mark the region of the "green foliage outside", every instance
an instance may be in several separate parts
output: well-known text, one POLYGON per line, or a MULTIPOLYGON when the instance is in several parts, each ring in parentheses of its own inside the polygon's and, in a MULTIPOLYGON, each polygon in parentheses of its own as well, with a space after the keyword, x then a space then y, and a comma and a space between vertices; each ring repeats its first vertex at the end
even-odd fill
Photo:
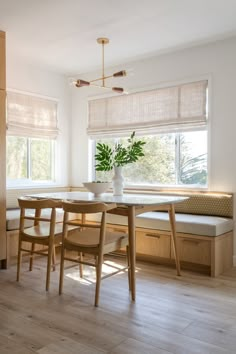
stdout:
POLYGON ((7 136, 7 143, 6 174, 8 179, 20 179, 27 178, 27 142, 26 138, 18 137, 13 137, 9 136, 8 138, 7 136))
MULTIPOLYGON (((189 143, 186 138, 184 134, 180 134, 180 170, 178 184, 183 184, 187 185, 191 184, 196 185, 207 185, 207 153, 203 154, 195 153, 190 152, 190 148, 189 143)), ((201 144, 200 140, 198 144, 201 144)))
POLYGON ((50 140, 46 140, 46 138, 42 143, 42 140, 32 139, 31 142, 31 176, 32 180, 52 180, 52 157, 51 159, 52 153, 52 145, 50 140))
POLYGON ((34 181, 45 181, 53 179, 53 171, 52 160, 53 152, 53 142, 48 139, 31 139, 23 137, 18 137, 8 136, 7 139, 7 162, 6 171, 8 179, 26 179, 28 178, 34 181))
POLYGON ((171 135, 166 135, 164 136, 158 136, 154 138, 149 136, 143 138, 146 143, 145 148, 145 156, 132 166, 126 166, 123 172, 125 179, 127 183, 156 184, 173 184, 175 180, 175 165, 174 140, 171 135))

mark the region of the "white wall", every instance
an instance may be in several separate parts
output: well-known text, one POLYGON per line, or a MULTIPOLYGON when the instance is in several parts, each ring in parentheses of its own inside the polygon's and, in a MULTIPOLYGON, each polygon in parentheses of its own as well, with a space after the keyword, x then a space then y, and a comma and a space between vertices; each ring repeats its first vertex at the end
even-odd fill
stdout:
MULTIPOLYGON (((214 191, 236 192, 236 140, 235 136, 236 128, 236 92, 235 88, 236 78, 236 37, 230 39, 174 52, 144 60, 126 64, 110 70, 107 72, 128 68, 133 69, 134 75, 123 79, 118 84, 128 88, 130 92, 143 88, 146 89, 183 81, 193 80, 204 77, 210 77, 210 125, 209 148, 209 190, 214 191)), ((100 91, 94 91, 90 88, 81 88, 72 90, 72 159, 73 161, 71 182, 73 186, 77 186, 88 179, 88 141, 86 133, 87 119, 87 98, 102 92, 100 91)), ((87 77, 95 78, 95 73, 90 73, 87 77)), ((236 255, 236 241, 234 254, 236 255)))
POLYGON ((70 178, 71 166, 70 161, 71 151, 71 147, 70 143, 71 139, 71 97, 70 90, 68 86, 68 80, 63 76, 56 73, 46 71, 45 69, 34 67, 31 64, 13 57, 7 57, 7 89, 13 89, 42 96, 54 98, 58 101, 58 125, 60 132, 57 142, 58 165, 56 167, 58 180, 57 181, 57 185, 65 186, 70 185, 70 178))

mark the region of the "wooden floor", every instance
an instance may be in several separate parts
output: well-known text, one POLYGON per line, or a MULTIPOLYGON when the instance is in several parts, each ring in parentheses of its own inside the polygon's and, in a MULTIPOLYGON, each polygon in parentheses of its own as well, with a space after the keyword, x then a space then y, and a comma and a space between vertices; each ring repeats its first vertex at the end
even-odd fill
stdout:
MULTIPOLYGON (((201 354, 236 353, 236 268, 215 279, 194 273, 183 271, 181 277, 177 277, 174 269, 166 267, 141 263, 137 263, 137 298, 136 303, 132 303, 129 298, 127 282, 127 274, 121 274, 102 281, 100 308, 94 308, 94 285, 86 280, 82 282, 78 275, 78 268, 71 268, 67 270, 64 284, 64 292, 62 296, 58 296, 58 270, 52 273, 50 293, 45 293, 45 260, 38 259, 35 263, 35 268, 33 272, 28 272, 27 264, 23 264, 21 280, 19 284, 15 281, 16 269, 14 265, 8 270, 0 270, 0 354, 50 354, 54 353, 63 354, 166 354, 170 353, 187 354, 197 353, 201 354)), ((88 269, 86 276, 90 276, 92 270, 88 269)), ((121 261, 113 258, 114 263, 121 261)))

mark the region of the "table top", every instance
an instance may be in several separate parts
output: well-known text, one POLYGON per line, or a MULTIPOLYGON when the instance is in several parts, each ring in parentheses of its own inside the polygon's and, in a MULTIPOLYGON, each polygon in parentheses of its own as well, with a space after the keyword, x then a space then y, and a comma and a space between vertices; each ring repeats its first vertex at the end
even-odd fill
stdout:
POLYGON ((133 194, 125 194, 121 196, 114 196, 110 193, 104 193, 97 197, 95 197, 93 193, 85 192, 58 192, 54 193, 46 193, 32 194, 28 194, 28 196, 38 198, 46 198, 63 200, 78 201, 100 201, 106 203, 115 203, 118 205, 134 206, 147 205, 158 205, 173 204, 181 202, 188 199, 188 197, 174 196, 157 195, 133 194))

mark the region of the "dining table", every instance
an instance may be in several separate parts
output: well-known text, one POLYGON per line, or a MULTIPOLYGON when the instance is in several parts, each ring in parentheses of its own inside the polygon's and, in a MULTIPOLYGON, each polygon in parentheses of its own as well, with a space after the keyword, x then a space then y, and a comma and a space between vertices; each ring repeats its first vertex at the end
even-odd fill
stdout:
POLYGON ((116 196, 111 193, 104 193, 96 197, 92 192, 72 191, 70 192, 55 192, 45 193, 29 194, 26 196, 40 199, 45 198, 60 200, 66 200, 76 202, 89 202, 98 201, 106 203, 115 203, 117 207, 108 212, 112 214, 126 216, 128 219, 128 234, 130 258, 130 277, 131 285, 130 283, 131 298, 134 302, 136 297, 136 277, 135 273, 136 263, 136 238, 135 231, 136 229, 135 224, 136 216, 149 211, 167 211, 169 215, 170 228, 171 232, 171 237, 176 265, 177 275, 180 275, 180 264, 177 243, 176 236, 175 213, 175 204, 188 199, 187 197, 172 195, 151 194, 125 193, 120 196, 116 196))

